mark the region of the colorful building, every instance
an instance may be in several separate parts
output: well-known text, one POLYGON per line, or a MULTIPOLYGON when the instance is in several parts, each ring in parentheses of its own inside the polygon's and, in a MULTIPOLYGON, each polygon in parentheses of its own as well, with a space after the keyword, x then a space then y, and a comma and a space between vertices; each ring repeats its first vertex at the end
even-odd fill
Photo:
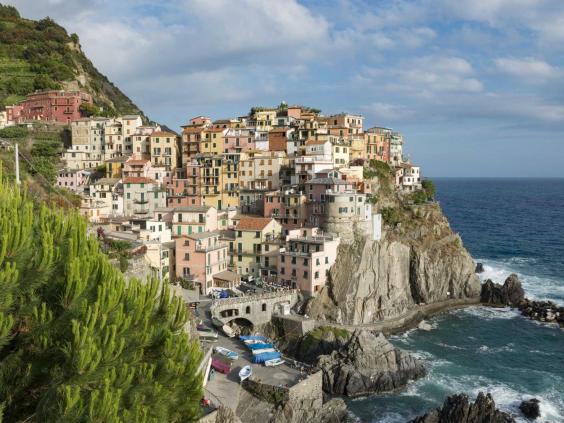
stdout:
POLYGON ((227 271, 228 257, 228 245, 220 239, 220 231, 215 231, 211 232, 205 232, 188 235, 184 235, 175 239, 176 261, 176 279, 184 279, 198 285, 202 294, 207 295, 214 287, 213 279, 214 275, 227 271))
POLYGON ((48 90, 50 91, 38 91, 32 94, 27 95, 26 99, 18 105, 22 107, 18 111, 17 123, 36 120, 50 122, 56 122, 64 124, 69 124, 73 121, 82 118, 82 113, 80 107, 83 104, 93 105, 92 97, 88 94, 80 91, 48 90))
POLYGON ((210 232, 213 231, 218 230, 218 214, 216 208, 209 206, 182 206, 180 207, 174 207, 172 213, 172 234, 175 236, 190 235, 194 233, 210 232))
POLYGON ((124 216, 152 216, 156 208, 162 207, 166 206, 166 191, 160 187, 158 183, 154 179, 143 177, 129 177, 123 179, 124 201, 124 216))
POLYGON ((326 235, 317 227, 292 230, 285 236, 283 246, 279 251, 280 257, 278 261, 278 278, 290 287, 299 289, 303 293, 310 296, 317 294, 326 283, 329 270, 336 260, 340 238, 333 235, 326 235))
POLYGON ((241 217, 235 229, 235 234, 234 247, 232 252, 233 256, 233 262, 238 274, 243 275, 247 275, 260 276, 260 271, 261 255, 265 249, 263 244, 268 244, 273 240, 278 239, 281 233, 281 225, 275 220, 271 218, 244 216, 241 217))
POLYGON ((164 167, 168 173, 173 171, 177 166, 178 154, 177 135, 171 132, 163 131, 155 131, 150 136, 150 140, 151 162, 154 167, 164 167))

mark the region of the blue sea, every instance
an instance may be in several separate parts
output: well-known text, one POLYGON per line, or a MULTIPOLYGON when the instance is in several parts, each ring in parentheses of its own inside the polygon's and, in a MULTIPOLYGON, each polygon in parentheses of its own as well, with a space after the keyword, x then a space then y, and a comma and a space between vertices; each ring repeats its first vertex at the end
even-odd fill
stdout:
MULTIPOLYGON (((440 405, 448 395, 465 392, 474 398, 479 391, 491 392, 500 409, 511 412, 520 423, 526 421, 519 413, 518 406, 521 400, 535 397, 541 400, 541 422, 564 422, 564 330, 525 319, 513 310, 472 307, 437 316, 429 321, 435 327, 430 332, 415 330, 389 338, 394 344, 424 359, 429 375, 398 392, 348 401, 349 407, 360 422, 405 422, 416 416, 440 405)), ((445 179, 435 179, 437 197, 454 230, 460 234, 466 247, 477 261, 484 263, 486 271, 480 277, 502 283, 512 271, 518 274, 529 298, 548 299, 564 305, 564 179, 445 179)))

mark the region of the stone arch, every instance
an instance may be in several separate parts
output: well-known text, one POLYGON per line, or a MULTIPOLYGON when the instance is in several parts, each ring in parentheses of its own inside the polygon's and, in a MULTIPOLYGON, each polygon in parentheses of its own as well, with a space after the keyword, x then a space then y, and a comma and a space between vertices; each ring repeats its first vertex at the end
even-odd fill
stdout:
POLYGON ((230 324, 235 324, 242 328, 242 333, 252 333, 252 332, 254 328, 254 323, 250 320, 244 317, 237 317, 227 322, 230 324))

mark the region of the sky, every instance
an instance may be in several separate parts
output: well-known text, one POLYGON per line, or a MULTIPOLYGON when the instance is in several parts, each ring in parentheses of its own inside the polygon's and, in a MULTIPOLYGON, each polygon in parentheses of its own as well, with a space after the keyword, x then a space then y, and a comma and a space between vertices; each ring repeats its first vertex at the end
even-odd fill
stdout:
POLYGON ((404 133, 405 149, 412 162, 421 165, 424 176, 564 177, 564 0, 170 0, 0 0, 17 7, 24 17, 36 19, 48 16, 79 36, 82 48, 98 69, 105 74, 151 118, 176 130, 193 116, 206 115, 216 119, 245 115, 252 105, 275 106, 282 101, 319 108, 325 114, 344 112, 363 114, 366 127, 387 126, 404 133))

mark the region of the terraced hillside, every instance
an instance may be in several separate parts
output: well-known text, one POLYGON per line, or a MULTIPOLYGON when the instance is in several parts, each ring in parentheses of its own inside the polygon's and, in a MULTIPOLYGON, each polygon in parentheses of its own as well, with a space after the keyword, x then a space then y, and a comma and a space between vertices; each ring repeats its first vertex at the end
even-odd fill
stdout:
POLYGON ((130 114, 143 114, 141 110, 122 92, 101 73, 95 67, 82 51, 77 34, 68 34, 66 30, 49 18, 36 21, 22 18, 16 8, 0 4, 0 110, 6 105, 10 105, 24 98, 26 94, 35 90, 50 89, 80 89, 91 94, 96 105, 103 108, 103 115, 130 114))

